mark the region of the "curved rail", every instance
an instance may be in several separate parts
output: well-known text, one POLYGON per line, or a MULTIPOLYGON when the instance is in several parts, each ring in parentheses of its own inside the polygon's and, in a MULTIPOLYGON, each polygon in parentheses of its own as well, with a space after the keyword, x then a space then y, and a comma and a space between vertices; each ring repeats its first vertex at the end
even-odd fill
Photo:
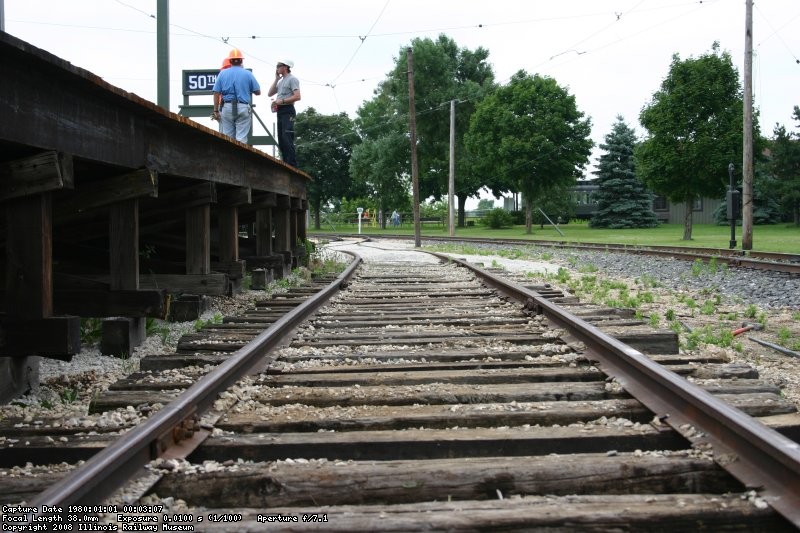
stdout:
MULTIPOLYGON (((431 236, 423 237, 428 240, 451 241, 474 243, 545 246, 556 248, 569 248, 582 250, 603 251, 669 257, 689 261, 699 260, 706 261, 714 260, 731 266, 800 275, 800 254, 784 254, 772 252, 760 252, 709 248, 629 245, 625 244, 573 243, 565 241, 554 241, 519 239, 485 239, 465 237, 431 236)), ((414 236, 402 235, 369 234, 356 236, 360 238, 384 238, 410 240, 414 236)), ((326 234, 318 234, 317 237, 324 237, 326 234)))
MULTIPOLYGON (((173 435, 183 430, 185 422, 210 407, 220 393, 227 389, 250 370, 284 339, 294 328, 323 305, 351 278, 361 262, 361 258, 354 253, 354 259, 345 271, 326 287, 285 315, 243 348, 239 350, 145 422, 125 434, 119 439, 96 454, 81 467, 47 489, 31 502, 36 509, 73 504, 101 502, 150 461, 166 453, 174 445, 182 445, 173 435)), ((195 447, 208 435, 202 431, 195 434, 195 447)))
POLYGON ((611 337, 593 326, 553 304, 535 292, 520 285, 498 277, 474 265, 442 254, 434 253, 437 257, 454 262, 478 274, 491 286, 510 297, 525 303, 526 307, 543 314, 586 345, 589 358, 598 360, 603 371, 615 378, 628 392, 657 415, 658 419, 685 436, 690 426, 696 431, 690 439, 695 445, 712 444, 716 462, 750 488, 759 489, 763 498, 776 510, 796 526, 800 527, 800 445, 727 404, 649 359, 640 352, 611 337))

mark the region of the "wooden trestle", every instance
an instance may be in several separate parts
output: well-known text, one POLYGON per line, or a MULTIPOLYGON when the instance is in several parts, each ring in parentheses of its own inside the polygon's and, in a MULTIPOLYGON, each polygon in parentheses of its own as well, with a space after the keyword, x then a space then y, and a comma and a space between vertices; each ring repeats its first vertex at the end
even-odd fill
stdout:
POLYGON ((6 282, 0 286, 0 402, 5 402, 38 384, 39 356, 69 360, 80 351, 80 319, 90 317, 116 317, 107 324, 122 324, 123 342, 106 342, 104 353, 133 349, 143 335, 145 317, 168 317, 170 304, 185 295, 229 294, 238 290, 246 270, 262 267, 277 278, 285 275, 305 251, 298 243, 306 238, 306 185, 311 176, 272 157, 109 84, 97 76, 0 31, 0 153, 0 270, 6 282))

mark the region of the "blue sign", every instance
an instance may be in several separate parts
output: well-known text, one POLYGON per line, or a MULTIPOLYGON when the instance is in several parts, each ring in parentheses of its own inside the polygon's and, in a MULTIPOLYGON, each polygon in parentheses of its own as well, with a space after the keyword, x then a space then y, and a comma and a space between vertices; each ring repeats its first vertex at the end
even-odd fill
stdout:
POLYGON ((220 69, 208 69, 206 70, 186 70, 182 71, 183 75, 183 95, 208 95, 213 94, 212 90, 220 69))

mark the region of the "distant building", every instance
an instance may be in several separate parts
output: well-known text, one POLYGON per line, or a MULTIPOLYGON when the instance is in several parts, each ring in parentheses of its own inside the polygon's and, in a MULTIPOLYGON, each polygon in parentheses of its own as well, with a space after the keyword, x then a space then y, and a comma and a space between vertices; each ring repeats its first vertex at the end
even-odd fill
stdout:
MULTIPOLYGON (((572 196, 575 207, 575 215, 579 220, 589 220, 597 209, 594 193, 598 188, 595 180, 580 180, 572 190, 572 196)), ((655 195, 653 201, 652 209, 661 223, 683 224, 685 213, 685 203, 671 203, 666 197, 655 195)), ((693 222, 700 224, 715 224, 714 213, 721 203, 721 199, 701 198, 695 200, 693 207, 693 222)))
MULTIPOLYGON (((598 187, 596 179, 579 181, 572 189, 571 194, 575 208, 575 218, 582 220, 590 220, 597 208, 594 194, 598 187)), ((660 223, 683 224, 685 211, 685 203, 672 203, 665 197, 656 194, 653 200, 652 209, 660 223)), ((715 224, 714 213, 721 203, 721 199, 702 198, 695 200, 693 207, 693 222, 700 224, 715 224)), ((516 198, 512 197, 503 197, 503 209, 510 211, 516 210, 516 198)))

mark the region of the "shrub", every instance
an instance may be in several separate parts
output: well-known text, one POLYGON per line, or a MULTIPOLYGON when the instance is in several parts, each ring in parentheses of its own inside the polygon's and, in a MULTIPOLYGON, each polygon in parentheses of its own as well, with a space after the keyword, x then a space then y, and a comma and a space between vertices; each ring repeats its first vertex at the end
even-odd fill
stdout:
POLYGON ((487 213, 482 220, 482 223, 488 227, 494 229, 508 228, 513 226, 513 217, 509 212, 501 208, 495 208, 487 213))

